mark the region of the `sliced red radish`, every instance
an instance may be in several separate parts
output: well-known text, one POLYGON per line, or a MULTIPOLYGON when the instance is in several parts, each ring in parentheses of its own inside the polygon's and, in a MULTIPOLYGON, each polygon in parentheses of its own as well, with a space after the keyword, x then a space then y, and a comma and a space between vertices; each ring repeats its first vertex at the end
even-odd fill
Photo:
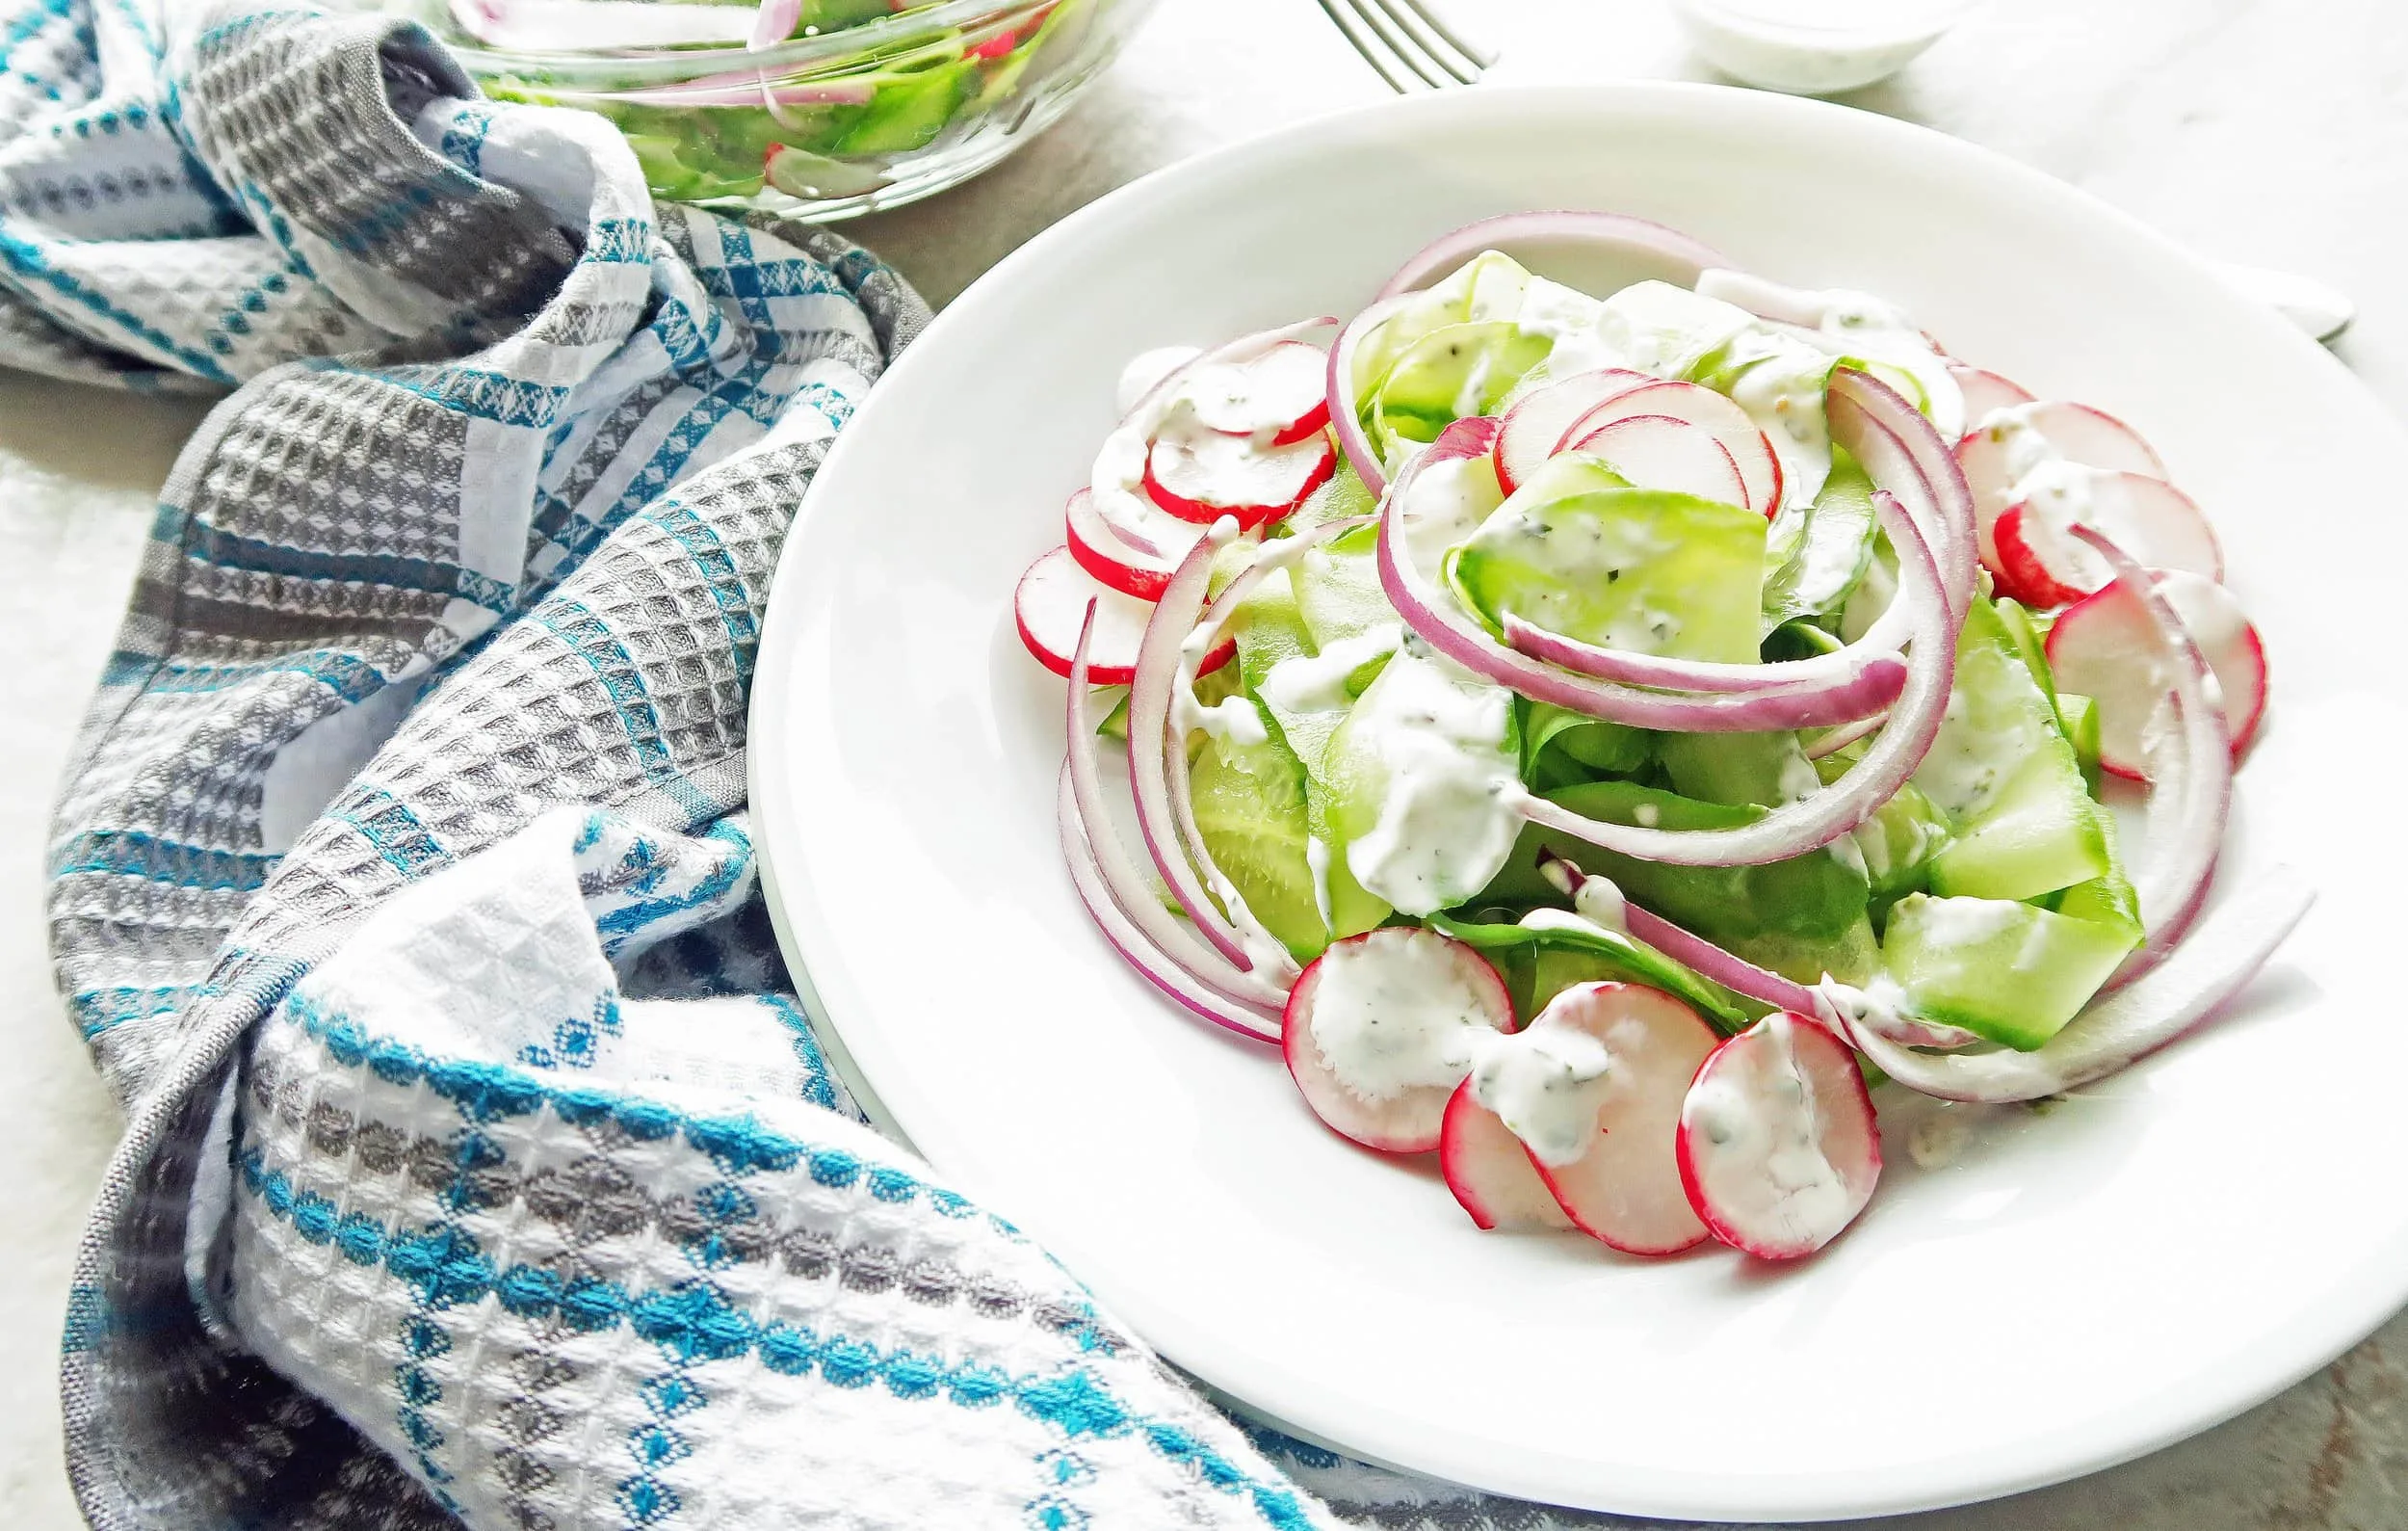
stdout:
POLYGON ((1283 1051, 1290 1072, 1313 1112, 1335 1131, 1369 1148, 1395 1152, 1421 1152, 1439 1147, 1448 1100, 1467 1073, 1486 1034, 1511 1030, 1514 1013, 1503 979, 1475 948, 1420 927, 1385 927, 1333 943, 1296 978, 1282 1016, 1283 1051))
POLYGON ((1602 459, 1634 487, 1669 490, 1748 509, 1747 487, 1727 447, 1712 432, 1667 415, 1648 414, 1615 419, 1582 438, 1576 449, 1602 459))
POLYGON ((2018 384, 1997 373, 1955 363, 1949 368, 1950 375, 1957 383, 1964 402, 1963 417, 1969 429, 1977 429, 1988 414, 1997 409, 2034 403, 2036 397, 2018 384))
MULTIPOLYGON (((1128 684, 1134 677, 1138 653, 1154 608, 1151 604, 1098 583, 1080 567, 1067 547, 1057 547, 1033 562, 1022 575, 1015 592, 1015 617, 1019 634, 1031 653, 1052 672, 1068 678, 1089 601, 1097 606, 1095 632, 1091 641, 1089 677, 1093 685, 1128 684)), ((1234 640, 1218 645, 1199 665, 1199 674, 1218 668, 1235 653, 1234 640)))
POLYGON ((1683 1094, 1699 1065, 1716 1045, 1716 1034, 1686 1005, 1660 990, 1631 984, 1594 982, 1560 992, 1510 1047, 1498 1043, 1484 1059, 1475 1088, 1484 1103, 1524 1137, 1539 1175, 1575 1227, 1617 1250, 1639 1254, 1668 1254, 1692 1246, 1707 1235, 1682 1191, 1673 1148, 1683 1094), (1565 1162, 1554 1163, 1557 1132, 1537 1121, 1549 1096, 1516 1084, 1510 1064, 1540 1052, 1550 1030, 1600 1045, 1610 1063, 1579 1102, 1590 1105, 1586 1144, 1565 1162))
POLYGON ((1072 495, 1065 509, 1066 540, 1070 554, 1088 574, 1107 587, 1148 601, 1159 598, 1176 566, 1208 529, 1146 507, 1143 532, 1126 531, 1112 523, 1096 509, 1091 491, 1084 487, 1072 495))
POLYGON ((1699 1069, 1679 1113, 1678 1167, 1688 1202, 1717 1239, 1752 1254, 1770 1259, 1796 1258, 1821 1249, 1852 1222, 1871 1197, 1882 1165, 1874 1111, 1852 1050, 1818 1022, 1793 1013, 1778 1011, 1719 1046, 1699 1069))
POLYGON ((1479 1104, 1468 1078, 1448 1101, 1443 1120, 1439 1152, 1442 1172, 1452 1193, 1477 1225, 1483 1229, 1569 1228, 1574 1226, 1553 1195, 1520 1139, 1495 1114, 1479 1104))
POLYGON ((1267 446, 1289 445, 1318 434, 1328 422, 1325 352, 1300 341, 1283 341, 1243 361, 1200 364, 1191 371, 1180 386, 1198 422, 1214 432, 1253 438, 1267 446))
POLYGON ((1335 473, 1335 453, 1325 436, 1317 436, 1284 446, 1259 447, 1248 437, 1204 431, 1158 437, 1149 448, 1144 476, 1145 488, 1157 506, 1182 519, 1206 526, 1223 515, 1235 516, 1243 530, 1252 530, 1285 515, 1335 473))
POLYGON ((2059 462, 2108 472, 2133 473, 2163 481, 2168 475, 2162 462, 2145 440, 2115 417, 2081 404, 2048 402, 2014 406, 1968 433, 1956 445, 1955 459, 1974 499, 1981 560, 1996 573, 2001 572, 1993 533, 1996 520, 2012 504, 2028 494, 2026 479, 2035 470, 2059 462))
POLYGON ((1745 497, 1736 502, 1771 515, 1780 506, 1783 484, 1782 468, 1771 445, 1740 407, 1715 390, 1686 383, 1659 382, 1623 392, 1591 409, 1567 428, 1561 445, 1572 450, 1615 421, 1644 415, 1664 415, 1709 431, 1726 449, 1742 481, 1745 497))
POLYGON ((2106 562, 2065 531, 2074 521, 2092 525, 2143 565, 2221 578, 2222 549, 2204 513, 2187 495, 2163 481, 2130 472, 2108 472, 2056 462, 2026 479, 2030 498, 2008 507, 1994 525, 1995 571, 2017 598, 2041 609, 2066 604, 2105 586, 2113 576, 2106 562))
POLYGON ((1584 414, 1619 394, 1659 381, 1650 375, 1624 369, 1602 369, 1570 375, 1531 392, 1503 413, 1495 458, 1496 473, 1503 490, 1509 494, 1560 447, 1566 431, 1584 414))
MULTIPOLYGON (((2055 619, 2045 647, 2059 689, 2092 697, 2100 710, 2100 761, 2102 768, 2132 780, 2145 779, 2148 737, 2172 684, 2155 628, 2134 594, 2118 580, 2070 607, 2055 619)), ((2226 587, 2194 573, 2158 572, 2155 582, 2181 619, 2212 669, 2236 759, 2245 751, 2261 722, 2268 694, 2266 658, 2262 638, 2226 587)))

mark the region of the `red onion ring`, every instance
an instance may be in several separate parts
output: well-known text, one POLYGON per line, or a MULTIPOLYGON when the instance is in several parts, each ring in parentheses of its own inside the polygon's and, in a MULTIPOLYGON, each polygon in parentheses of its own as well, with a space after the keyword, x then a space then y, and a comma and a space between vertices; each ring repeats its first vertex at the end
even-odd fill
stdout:
POLYGON ((1961 623, 1976 586, 1977 559, 1974 500, 1950 450, 1921 412, 1881 381, 1854 368, 1834 370, 1826 390, 1826 415, 1833 438, 1847 449, 1874 483, 1904 494, 1905 487, 1919 487, 1932 512, 1921 519, 1931 544, 1953 622, 1961 623))
POLYGON ((1810 796, 1773 809, 1748 825, 1721 831, 1667 831, 1596 821, 1532 795, 1520 805, 1528 820, 1620 854, 1673 865, 1746 865, 1790 858, 1819 849, 1855 829, 1902 786, 1926 755, 1945 716, 1953 678, 1958 623, 1948 611, 1936 564, 1914 518, 1893 499, 1880 508, 1884 525, 1899 554, 1901 581, 1898 599, 1913 602, 1912 662, 1907 684, 1871 749, 1844 778, 1810 796))
POLYGON ((1835 727, 1803 748, 1804 756, 1810 760, 1819 760, 1874 732, 1887 721, 1888 713, 1882 712, 1835 727))
POLYGON ((2150 749, 2151 782, 2144 861, 2133 877, 2146 938, 2108 981, 2111 988, 2130 983, 2167 957, 2195 919, 2209 893, 2229 820, 2233 769, 2222 706, 2211 687, 2212 672, 2187 628, 2147 571, 2114 541, 2088 525, 2076 523, 2068 529, 2107 562, 2117 580, 2141 602, 2171 663, 2173 727, 2163 738, 2171 750, 2150 749))
POLYGON ((1131 966, 1161 991, 1198 1016, 1248 1037, 1276 1043, 1282 1035, 1278 1016, 1229 998, 1204 983, 1138 929, 1112 899, 1077 805, 1070 765, 1066 760, 1058 797, 1058 820, 1065 858, 1080 900, 1106 938, 1131 966))
POLYGON ((1730 267, 1729 259, 1707 245, 1666 225, 1626 214, 1589 210, 1519 211, 1476 221, 1438 237, 1406 260, 1375 296, 1383 301, 1416 289, 1486 250, 1508 244, 1531 241, 1581 244, 1659 258, 1671 266, 1684 285, 1692 282, 1703 270, 1730 267))
POLYGON ((1392 485, 1382 510, 1377 563, 1383 590, 1408 627, 1450 659, 1525 696, 1584 714, 1658 730, 1695 732, 1769 731, 1837 725, 1890 706, 1907 683, 1911 666, 1892 655, 1873 661, 1855 685, 1787 687, 1755 694, 1693 695, 1644 690, 1571 673, 1506 647, 1459 608, 1451 595, 1436 590, 1400 548, 1402 508, 1422 471, 1447 462, 1484 455, 1491 448, 1498 427, 1494 419, 1476 417, 1454 421, 1392 485))
POLYGON ((1073 656, 1066 707, 1067 765, 1080 820, 1111 899, 1152 946, 1191 976, 1234 1001, 1275 1013, 1284 1006, 1286 991, 1233 964, 1163 908, 1147 881, 1121 842, 1104 797, 1088 681, 1093 611, 1091 604, 1073 656))
POLYGON ((2067 1026, 2036 1050, 1928 1055, 1900 1046, 1860 1022, 1845 1021, 1850 1039, 1866 1057, 1903 1086, 1939 1098, 2001 1104, 2055 1095, 2105 1077, 2176 1040, 2232 997, 2260 970, 2313 905, 2316 893, 2293 868, 2274 870, 2205 925, 2170 958, 2120 991, 2095 999, 2067 1026))
MULTIPOLYGON (((1820 991, 1756 965, 1714 943, 1623 898, 1620 910, 1621 924, 1631 937, 1736 994, 1777 1009, 1820 1017, 1826 1007, 1820 991)), ((1972 1033, 1948 1025, 1903 1016, 1883 1016, 1877 1022, 1885 1037, 1914 1045, 1961 1046, 1977 1040, 1972 1033)), ((1549 881, 1578 903, 1581 887, 1597 879, 1567 858, 1542 851, 1538 868, 1549 881)))
POLYGON ((1369 336, 1403 306, 1403 298, 1374 303, 1347 324, 1328 353, 1326 394, 1332 433, 1340 449, 1369 492, 1376 499, 1389 486, 1384 465, 1361 429, 1354 373, 1354 355, 1369 336))
MULTIPOLYGON (((1825 685, 1844 687, 1861 683, 1876 660, 1895 658, 1909 633, 1910 619, 1905 603, 1893 601, 1855 643, 1803 659, 1771 663, 1743 664, 1671 658, 1595 646, 1538 627, 1508 612, 1500 619, 1506 642, 1517 650, 1579 673, 1626 684, 1663 689, 1719 693, 1759 693, 1786 686, 1825 685)), ((1902 687, 1904 671, 1898 669, 1896 681, 1902 687)), ((1877 489, 1875 502, 1892 497, 1877 489)))

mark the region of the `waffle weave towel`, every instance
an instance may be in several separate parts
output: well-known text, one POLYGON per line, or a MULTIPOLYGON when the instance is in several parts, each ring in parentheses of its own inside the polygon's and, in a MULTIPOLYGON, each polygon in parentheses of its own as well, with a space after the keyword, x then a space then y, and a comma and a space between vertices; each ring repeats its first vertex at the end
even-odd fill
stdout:
POLYGON ((70 1471, 97 1527, 791 1527, 1539 1526, 1575 1520, 1376 1471, 1227 1418, 1121 1329, 1041 1249, 858 1122, 792 997, 764 917, 745 819, 745 702, 780 536, 827 443, 927 315, 905 283, 827 232, 653 204, 615 130, 589 115, 486 103, 417 26, 378 16, 131 0, 0 0, 0 364, 127 388, 230 389, 177 462, 53 829, 49 909, 60 987, 128 1122, 82 1250, 63 1363, 70 1471))

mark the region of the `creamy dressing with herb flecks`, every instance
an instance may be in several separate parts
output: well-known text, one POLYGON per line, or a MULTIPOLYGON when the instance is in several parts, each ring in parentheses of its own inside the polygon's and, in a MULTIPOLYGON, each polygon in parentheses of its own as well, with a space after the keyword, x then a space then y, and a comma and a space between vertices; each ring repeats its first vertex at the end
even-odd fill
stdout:
POLYGON ((1347 724, 1351 753, 1385 774, 1376 824, 1347 846, 1347 865, 1360 885, 1407 914, 1427 914, 1474 894, 1501 869, 1519 833, 1521 787, 1516 753, 1510 747, 1512 693, 1479 679, 1408 642, 1357 700, 1347 724))
POLYGON ((1557 1169, 1579 1160, 1596 1141, 1598 1113, 1611 1085, 1612 1057, 1603 1043, 1578 1026, 1552 1024, 1544 1014, 1521 1033, 1500 1036, 1481 1047, 1469 1074, 1475 1098, 1504 1122, 1541 1163, 1557 1169))
POLYGON ((1692 1084, 1683 1111, 1684 1120, 1700 1131, 1710 1151, 1736 1153, 1763 1164, 1776 1195, 1773 1215, 1794 1234, 1845 1225, 1851 1214, 1851 1192, 1820 1148, 1822 1114, 1794 1050, 1794 1027, 1804 1023, 1779 1011, 1761 1021, 1768 1053, 1752 1093, 1742 1069, 1725 1068, 1708 1071, 1692 1084))
POLYGON ((1381 931, 1329 947, 1317 964, 1308 1024, 1315 1043, 1338 1082, 1368 1100, 1390 1099, 1415 1089, 1453 1088, 1476 1063, 1483 1039, 1496 1037, 1493 998, 1465 974, 1449 943, 1421 932, 1381 931))
POLYGON ((1428 463, 1416 473, 1398 510, 1403 556, 1424 574, 1434 574, 1447 551, 1474 533, 1505 498, 1491 459, 1478 456, 1428 463))
POLYGON ((1296 714, 1345 711, 1354 700, 1346 687, 1350 676, 1363 666, 1397 649, 1402 640, 1401 623, 1388 622, 1357 635, 1333 642, 1317 655, 1294 655, 1277 663, 1264 676, 1258 690, 1265 700, 1282 712, 1296 714))

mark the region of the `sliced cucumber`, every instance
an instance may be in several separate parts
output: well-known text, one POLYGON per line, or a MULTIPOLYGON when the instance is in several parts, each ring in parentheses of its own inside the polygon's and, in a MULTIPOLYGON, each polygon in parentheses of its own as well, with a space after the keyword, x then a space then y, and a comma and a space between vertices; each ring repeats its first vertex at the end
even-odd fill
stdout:
POLYGON ((1871 564, 1876 529, 1872 483, 1861 467, 1843 449, 1834 448, 1831 471, 1821 492, 1810 505, 1785 507, 1768 532, 1768 570, 1764 589, 1762 629, 1767 634, 1793 619, 1834 616, 1843 610, 1871 564))
POLYGON ((2035 682, 2054 706, 2056 695, 2052 668, 2047 660, 2043 642, 2045 635, 2032 613, 2019 602, 2007 597, 1998 597, 1993 604, 2002 625, 2035 682))
POLYGON ((1958 647, 1955 684, 1939 736, 1912 779, 1956 826, 1956 838, 1933 862, 1931 886, 1942 894, 2023 900, 2104 875, 2111 865, 2099 807, 2088 792, 2075 750, 2062 731, 2056 709, 2035 677, 2007 621, 1990 601, 1973 600, 1958 647))
POLYGON ((2024 899, 2043 895, 2105 875, 2113 866, 2102 827, 2105 816, 2091 798, 2069 745, 2061 750, 2035 753, 1929 863, 1929 885, 1934 893, 1948 897, 2024 899))
POLYGON ((1920 1016, 1964 1027, 1988 1040, 2025 1051, 2040 1046, 2075 1016, 2137 941, 2134 933, 2015 901, 1935 897, 1918 894, 1902 899, 1892 911, 1882 944, 1883 968, 1920 1016))
POLYGON ((1755 513, 1693 496, 1636 488, 1610 488, 1545 497, 1532 485, 1506 499, 1446 561, 1445 572, 1459 600, 1494 626, 1507 611, 1542 628, 1603 647, 1671 656, 1738 663, 1757 661, 1765 520, 1755 513))
POLYGON ((1329 934, 1344 937, 1377 927, 1391 913, 1388 905, 1365 892, 1346 867, 1345 844, 1332 807, 1338 789, 1329 770, 1328 744, 1347 715, 1344 709, 1297 710, 1281 707, 1265 696, 1264 682, 1273 669, 1289 659, 1314 657, 1317 652, 1302 619, 1290 569, 1268 576, 1247 598, 1235 620, 1238 663, 1223 670, 1236 672, 1264 711, 1271 735, 1287 747, 1303 775, 1306 834, 1322 847, 1322 895, 1327 899, 1329 934))
POLYGON ((1706 803, 1771 807, 1813 794, 1822 781, 1793 732, 1714 734, 1665 734, 1656 742, 1656 755, 1676 793, 1706 803))
POLYGON ((1212 739, 1191 767, 1194 820, 1207 851, 1256 917, 1300 963, 1312 961, 1328 941, 1308 850, 1309 833, 1305 775, 1295 754, 1274 735, 1261 744, 1239 744, 1224 738, 1212 739))
POLYGON ((1523 701, 1524 777, 1541 789, 1573 781, 1637 772, 1649 763, 1657 736, 1647 730, 1590 717, 1546 703, 1523 701))
POLYGON ((2101 742, 2101 713, 2094 699, 2078 693, 2057 692, 2055 701, 2061 726, 2075 751, 2083 779, 2095 799, 2101 784, 2100 750, 2101 742))
POLYGON ((1546 356, 1553 344, 1547 337, 1527 332, 1507 319, 1449 326, 1426 334, 1400 353, 1374 391, 1370 404, 1372 435, 1382 456, 1392 466, 1401 462, 1408 443, 1427 443, 1456 419, 1493 413, 1522 377, 1546 356))

